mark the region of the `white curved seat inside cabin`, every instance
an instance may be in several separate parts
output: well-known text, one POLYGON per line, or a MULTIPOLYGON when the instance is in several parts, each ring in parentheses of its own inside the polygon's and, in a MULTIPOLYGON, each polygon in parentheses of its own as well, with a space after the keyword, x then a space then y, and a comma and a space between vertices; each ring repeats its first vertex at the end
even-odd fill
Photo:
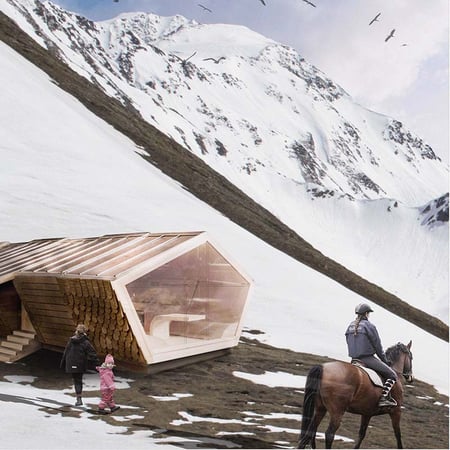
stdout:
POLYGON ((188 322, 202 320, 207 316, 200 314, 192 314, 172 313, 168 314, 158 315, 154 317, 150 325, 149 334, 160 338, 165 339, 169 337, 170 333, 170 322, 175 321, 188 322))

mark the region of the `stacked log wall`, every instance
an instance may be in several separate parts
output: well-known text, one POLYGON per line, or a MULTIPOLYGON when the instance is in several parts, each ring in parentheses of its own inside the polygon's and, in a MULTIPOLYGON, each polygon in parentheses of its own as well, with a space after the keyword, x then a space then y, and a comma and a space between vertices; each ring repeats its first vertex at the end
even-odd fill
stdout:
POLYGON ((142 365, 147 365, 138 343, 132 331, 127 318, 109 280, 59 278, 58 282, 71 309, 75 323, 84 323, 88 329, 88 335, 98 354, 103 356, 110 352, 116 360, 142 365))
POLYGON ((37 275, 20 275, 15 279, 14 284, 35 329, 38 339, 42 344, 63 349, 74 332, 77 324, 82 323, 88 328, 88 337, 101 358, 108 353, 113 354, 116 360, 139 365, 147 364, 121 305, 109 281, 105 280, 69 278, 37 275))

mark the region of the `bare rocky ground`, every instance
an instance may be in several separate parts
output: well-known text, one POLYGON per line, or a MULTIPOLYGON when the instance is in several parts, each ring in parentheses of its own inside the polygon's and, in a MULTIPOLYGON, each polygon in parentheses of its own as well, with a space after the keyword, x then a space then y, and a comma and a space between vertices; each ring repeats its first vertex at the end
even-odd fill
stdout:
MULTIPOLYGON (((306 375, 311 366, 329 360, 323 357, 274 348, 251 339, 251 334, 245 332, 240 345, 224 356, 155 374, 147 375, 116 369, 116 376, 132 379, 130 388, 117 390, 115 398, 118 404, 133 406, 133 415, 141 418, 126 422, 118 422, 111 416, 92 416, 92 420, 103 420, 113 425, 129 427, 129 432, 146 429, 156 432, 159 437, 177 437, 173 444, 183 448, 295 448, 298 439, 300 424, 297 416, 302 413, 303 393, 298 388, 272 387, 255 383, 234 375, 235 371, 258 375, 267 372, 284 372, 296 375, 306 375), (181 397, 176 401, 161 401, 153 397, 171 396, 175 393, 190 393, 191 397, 181 397), (183 421, 180 410, 196 417, 197 421, 183 421), (222 422, 212 419, 223 419, 228 422, 222 422), (283 418, 276 418, 279 412, 283 418), (183 424, 173 424, 180 420, 183 424)), ((440 394, 430 385, 416 380, 412 386, 405 386, 405 403, 401 422, 404 447, 414 449, 448 448, 449 442, 448 428, 449 424, 448 397, 440 394)), ((47 389, 66 389, 71 387, 71 378, 59 368, 60 353, 42 350, 15 364, 0 364, 0 381, 4 375, 31 375, 35 377, 34 386, 47 389)), ((374 417, 363 444, 364 448, 396 448, 396 443, 388 416, 374 417)), ((338 434, 352 439, 356 438, 359 425, 359 416, 346 413, 338 434)), ((71 409, 61 411, 47 409, 48 413, 76 416, 81 412, 71 409)), ((353 443, 335 441, 333 448, 353 448, 353 443)), ((86 392, 85 402, 89 404, 89 396, 98 397, 100 392, 86 392)), ((129 415, 129 410, 121 409, 113 415, 129 415)), ((327 416, 318 431, 324 432, 327 425, 327 416)), ((317 443, 319 448, 324 448, 324 441, 319 439, 317 443)))

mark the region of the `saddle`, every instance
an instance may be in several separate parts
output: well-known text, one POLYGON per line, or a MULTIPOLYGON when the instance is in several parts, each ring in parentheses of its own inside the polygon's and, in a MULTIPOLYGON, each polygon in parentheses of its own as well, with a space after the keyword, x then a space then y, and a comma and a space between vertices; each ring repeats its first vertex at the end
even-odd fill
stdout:
POLYGON ((363 364, 360 360, 356 359, 352 359, 351 364, 366 372, 369 377, 369 378, 374 385, 379 387, 383 387, 384 383, 382 379, 378 373, 372 369, 369 368, 363 365, 363 364))

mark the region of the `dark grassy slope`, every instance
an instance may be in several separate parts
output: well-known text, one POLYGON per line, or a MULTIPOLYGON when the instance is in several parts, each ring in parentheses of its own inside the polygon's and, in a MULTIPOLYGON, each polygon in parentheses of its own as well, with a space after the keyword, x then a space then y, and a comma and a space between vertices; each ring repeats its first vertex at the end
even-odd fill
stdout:
MULTIPOLYGON (((145 150, 147 154, 146 159, 167 175, 180 183, 191 193, 220 212, 234 222, 280 251, 324 274, 357 293, 399 316, 411 322, 443 340, 448 341, 448 326, 441 321, 411 306, 404 301, 361 277, 320 253, 292 230, 197 157, 146 122, 131 105, 124 106, 118 101, 108 96, 99 88, 76 73, 29 37, 10 19, 0 11, 0 39, 50 76, 60 88, 74 96, 92 112, 110 124, 145 150)), ((301 292, 299 292, 299 303, 301 300, 301 292)))

